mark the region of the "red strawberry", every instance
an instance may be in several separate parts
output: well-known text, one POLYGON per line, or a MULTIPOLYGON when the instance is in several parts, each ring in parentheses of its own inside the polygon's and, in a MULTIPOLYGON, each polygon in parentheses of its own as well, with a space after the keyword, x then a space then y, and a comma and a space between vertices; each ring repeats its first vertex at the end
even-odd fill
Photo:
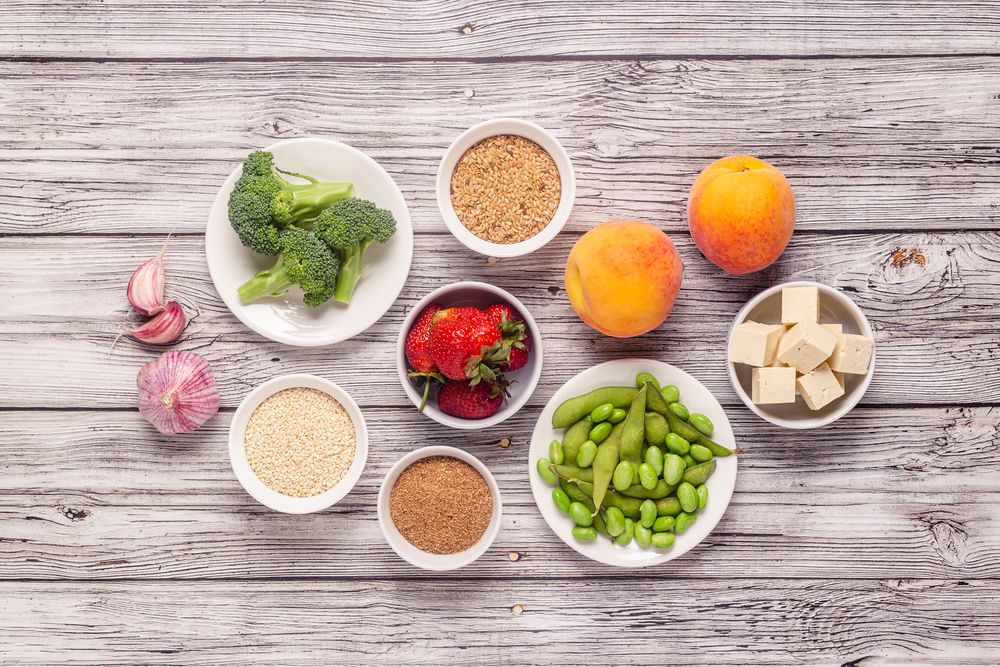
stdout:
POLYGON ((500 330, 486 314, 472 306, 442 309, 433 316, 433 325, 429 342, 430 356, 442 374, 453 381, 471 379, 476 382, 481 378, 492 384, 496 379, 496 369, 501 361, 506 360, 506 352, 502 343, 500 330))
POLYGON ((501 363, 501 368, 505 371, 513 371, 522 368, 527 362, 530 355, 531 343, 530 337, 527 333, 523 318, 516 311, 506 304, 495 304, 490 306, 484 311, 499 328, 504 342, 510 349, 507 361, 501 363))
POLYGON ((438 304, 431 304, 424 309, 406 336, 405 345, 405 354, 411 368, 418 372, 433 372, 438 370, 430 356, 429 345, 434 314, 442 309, 438 304))
POLYGON ((489 385, 482 383, 473 386, 467 381, 450 381, 445 383, 438 393, 437 399, 439 408, 448 415, 466 419, 481 419, 494 415, 500 408, 503 401, 503 395, 498 392, 494 396, 489 385))
POLYGON ((503 303, 500 303, 489 306, 484 312, 493 322, 499 326, 507 319, 513 320, 516 322, 523 322, 523 320, 517 312, 508 305, 503 303))
POLYGON ((501 368, 505 371, 515 371, 525 366, 530 356, 531 344, 531 338, 525 337, 522 341, 512 344, 509 353, 507 362, 501 364, 501 368))

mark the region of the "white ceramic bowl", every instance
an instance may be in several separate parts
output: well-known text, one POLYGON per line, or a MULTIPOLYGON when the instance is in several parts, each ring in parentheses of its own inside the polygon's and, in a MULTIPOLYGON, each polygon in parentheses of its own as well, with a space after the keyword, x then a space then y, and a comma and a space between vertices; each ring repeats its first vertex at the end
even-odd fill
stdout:
POLYGON ((504 403, 498 412, 488 418, 476 420, 459 418, 446 414, 439 409, 435 401, 436 389, 433 389, 423 413, 438 423, 458 429, 483 429, 499 424, 514 414, 527 402, 537 385, 541 374, 543 354, 541 334, 532 316, 521 302, 511 294, 497 287, 481 282, 459 282, 436 289, 419 301, 406 317, 398 337, 396 359, 397 371, 405 393, 415 406, 419 406, 422 399, 422 385, 418 386, 407 375, 408 370, 405 352, 405 342, 407 334, 425 308, 432 303, 445 307, 469 306, 483 308, 496 303, 506 303, 522 316, 531 339, 531 348, 528 363, 523 367, 506 375, 512 382, 508 389, 511 395, 504 403))
POLYGON ((311 513, 328 508, 343 498, 357 483, 366 464, 368 451, 368 432, 362 412, 350 395, 337 385, 323 378, 308 374, 294 374, 274 378, 260 385, 247 395, 236 410, 229 429, 229 451, 231 464, 238 480, 249 495, 265 506, 277 511, 295 514, 311 513), (318 495, 304 498, 289 496, 275 491, 266 485, 256 476, 247 459, 244 443, 244 432, 251 414, 265 399, 280 391, 297 387, 313 388, 331 396, 343 406, 352 420, 357 436, 355 457, 346 475, 332 488, 318 495))
POLYGON ((561 231, 570 216, 576 193, 575 177, 570 159, 564 148, 552 134, 535 123, 511 118, 501 118, 480 123, 462 133, 448 148, 439 167, 436 182, 437 203, 441 214, 448 228, 459 241, 472 250, 484 255, 496 257, 513 257, 525 255, 535 251, 547 244, 561 231), (459 160, 468 149, 483 139, 502 134, 512 134, 531 140, 546 150, 553 159, 560 174, 561 194, 560 201, 552 219, 542 231, 529 239, 518 243, 508 244, 493 243, 477 236, 463 225, 456 214, 451 201, 451 177, 459 160))
POLYGON ((493 475, 477 458, 460 449, 444 446, 430 446, 415 450, 405 455, 394 464, 386 476, 379 491, 377 506, 378 521, 383 534, 390 547, 402 558, 414 566, 429 570, 440 571, 458 569, 476 560, 491 546, 499 531, 502 512, 502 506, 499 488, 493 475), (432 456, 447 456, 466 462, 482 475, 493 497, 493 513, 489 524, 478 542, 464 551, 452 554, 435 554, 424 551, 409 543, 395 527, 389 509, 390 494, 400 474, 415 461, 432 456))
POLYGON ((536 463, 539 458, 548 457, 549 444, 554 439, 562 439, 563 431, 553 429, 551 422, 553 413, 563 401, 603 386, 634 386, 634 377, 641 372, 651 372, 662 385, 673 384, 680 390, 682 403, 692 411, 704 414, 714 423, 713 441, 735 449, 735 437, 723 408, 707 388, 695 378, 677 367, 660 361, 645 359, 623 359, 599 364, 581 372, 561 387, 552 397, 539 417, 532 435, 528 456, 528 475, 534 499, 543 517, 553 531, 569 546, 586 557, 605 564, 622 567, 641 567, 659 564, 680 557, 703 541, 719 522, 728 506, 735 486, 738 456, 716 457, 717 469, 707 482, 709 498, 706 508, 698 511, 697 520, 687 531, 677 536, 674 545, 669 549, 644 548, 633 542, 623 547, 603 537, 593 542, 584 542, 572 537, 573 522, 554 505, 551 486, 546 483, 537 472, 536 463))
MULTIPOLYGON (((845 374, 845 395, 817 411, 810 410, 800 395, 796 397, 796 403, 755 405, 751 399, 751 366, 728 362, 730 380, 737 394, 749 409, 764 419, 776 425, 793 429, 811 429, 828 425, 849 412, 860 400, 870 384, 875 368, 875 351, 874 348, 867 375, 845 374)), ((823 284, 809 281, 795 281, 776 285, 762 292, 750 300, 737 315, 731 327, 727 344, 727 360, 731 349, 733 333, 737 325, 749 320, 765 323, 778 323, 781 319, 781 292, 784 287, 815 286, 820 290, 820 323, 842 323, 844 333, 865 335, 874 340, 872 329, 865 315, 855 303, 841 291, 823 284)))
POLYGON ((394 303, 408 276, 413 250, 413 233, 409 213, 401 191, 388 173, 370 157, 355 148, 336 141, 314 138, 299 138, 279 142, 263 149, 273 153, 277 165, 286 170, 303 173, 323 181, 349 181, 354 184, 355 196, 370 200, 393 213, 397 221, 397 231, 386 244, 371 244, 365 255, 367 269, 358 284, 350 304, 346 305, 331 300, 317 308, 304 306, 299 287, 293 287, 286 296, 243 304, 236 292, 237 288, 259 271, 273 265, 275 258, 258 255, 243 246, 228 220, 228 201, 233 185, 242 173, 242 165, 237 165, 218 192, 210 212, 206 232, 206 253, 209 270, 216 289, 230 311, 250 329, 274 341, 294 346, 315 346, 332 344, 351 338, 374 324, 394 303))

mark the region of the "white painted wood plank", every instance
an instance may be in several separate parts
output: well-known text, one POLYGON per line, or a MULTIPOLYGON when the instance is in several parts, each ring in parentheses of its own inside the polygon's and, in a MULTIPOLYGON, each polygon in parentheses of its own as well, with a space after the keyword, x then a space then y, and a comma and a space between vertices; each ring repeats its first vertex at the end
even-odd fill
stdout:
POLYGON ((573 581, 525 580, 506 582, 456 580, 301 582, 182 582, 105 584, 25 582, 0 586, 6 609, 0 620, 6 659, 18 665, 68 665, 199 664, 223 665, 270 664, 378 665, 563 664, 693 665, 804 664, 883 666, 888 665, 992 665, 1000 644, 995 628, 1000 621, 1000 588, 995 581, 960 582, 889 580, 842 581, 742 580, 723 585, 677 572, 672 580, 657 582, 638 576, 629 586, 599 578, 573 581))
POLYGON ((355 0, 331 3, 314 0, 256 3, 246 1, 192 4, 176 1, 150 3, 126 0, 96 4, 73 4, 51 0, 16 0, 5 4, 0 29, 0 53, 6 55, 52 57, 192 58, 196 57, 481 58, 570 55, 632 56, 658 53, 750 55, 883 54, 996 52, 1000 46, 1000 13, 994 3, 979 1, 852 2, 848 0, 780 1, 763 4, 750 1, 662 3, 649 0, 611 3, 594 0, 555 2, 528 0, 498 3, 481 0, 460 3, 385 1, 372 4, 355 0))
POLYGON ((576 166, 579 193, 568 230, 581 231, 608 217, 641 217, 678 232, 686 230, 686 198, 696 173, 720 156, 742 152, 757 154, 782 168, 797 192, 799 230, 849 230, 998 229, 996 181, 1000 180, 1000 133, 993 96, 1000 88, 1000 59, 987 57, 883 59, 494 63, 155 63, 0 63, 0 233, 202 231, 216 188, 251 149, 285 138, 308 135, 327 136, 350 142, 379 160, 401 184, 419 231, 446 232, 433 197, 434 176, 446 146, 464 129, 489 117, 522 116, 546 126, 563 141, 576 166))

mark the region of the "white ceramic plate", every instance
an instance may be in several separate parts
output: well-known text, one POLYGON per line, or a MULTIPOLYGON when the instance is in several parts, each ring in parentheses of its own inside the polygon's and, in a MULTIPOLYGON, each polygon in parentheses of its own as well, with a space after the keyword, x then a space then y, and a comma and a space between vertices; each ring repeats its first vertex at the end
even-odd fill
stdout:
POLYGON ((568 545, 578 552, 598 562, 621 567, 644 567, 669 561, 686 553, 702 541, 716 526, 729 504, 735 484, 737 469, 737 456, 717 457, 717 470, 708 481, 709 497, 707 507, 699 511, 697 521, 682 534, 677 536, 675 544, 667 551, 641 547, 634 542, 622 547, 602 537, 593 542, 581 542, 572 536, 573 521, 556 508, 551 497, 552 488, 539 475, 536 468, 536 459, 548 456, 548 446, 553 438, 561 439, 563 432, 555 430, 551 425, 552 414, 563 401, 603 386, 633 386, 635 377, 640 372, 651 372, 663 385, 674 384, 680 389, 682 403, 693 412, 699 412, 709 417, 715 426, 712 440, 734 449, 735 439, 731 426, 721 406, 705 386, 689 374, 674 366, 660 361, 641 359, 626 359, 602 363, 583 371, 562 386, 551 398, 536 423, 529 450, 528 470, 533 496, 542 515, 554 532, 568 545))
POLYGON ((206 231, 206 252, 209 271, 217 291, 231 312, 252 330, 274 341, 297 346, 315 346, 332 344, 351 338, 371 326, 388 310, 400 293, 409 272, 413 250, 413 231, 407 206, 399 188, 388 173, 371 158, 355 148, 336 141, 314 138, 299 138, 280 142, 264 148, 274 154, 276 164, 284 170, 307 174, 321 181, 353 181, 356 197, 367 199, 392 212, 397 221, 397 231, 386 244, 371 244, 365 255, 367 269, 358 284, 350 305, 344 305, 332 300, 316 309, 303 304, 300 289, 294 288, 284 297, 243 304, 236 293, 237 288, 257 272, 273 264, 274 258, 258 255, 243 247, 228 221, 228 199, 234 184, 241 174, 242 166, 238 165, 218 191, 210 213, 206 231))

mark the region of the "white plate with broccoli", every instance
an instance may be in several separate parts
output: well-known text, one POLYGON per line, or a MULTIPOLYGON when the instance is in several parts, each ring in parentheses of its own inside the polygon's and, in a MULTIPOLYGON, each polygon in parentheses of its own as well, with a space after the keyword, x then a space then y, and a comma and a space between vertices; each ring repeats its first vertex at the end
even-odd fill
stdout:
POLYGON ((400 189, 389 174, 369 156, 346 144, 327 139, 301 138, 280 142, 250 154, 230 175, 217 194, 210 213, 206 233, 206 252, 210 274, 217 290, 230 311, 252 330, 275 341, 296 346, 328 345, 352 338, 376 322, 391 307, 406 281, 413 253, 413 232, 408 210, 400 189))

